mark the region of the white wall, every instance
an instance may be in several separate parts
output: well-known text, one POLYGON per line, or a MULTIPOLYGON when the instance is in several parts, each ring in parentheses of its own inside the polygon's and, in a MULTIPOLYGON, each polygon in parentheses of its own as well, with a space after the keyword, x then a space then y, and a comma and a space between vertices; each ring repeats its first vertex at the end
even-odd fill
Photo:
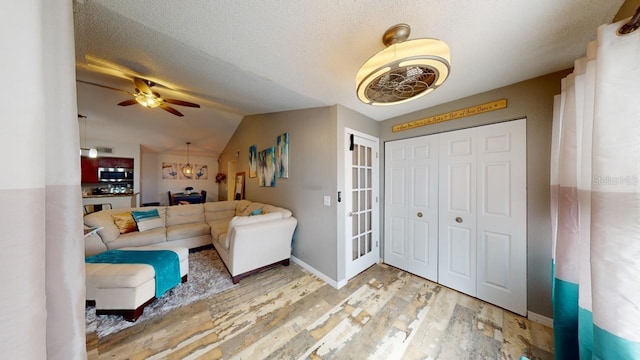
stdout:
POLYGON ((141 176, 142 180, 141 203, 154 202, 160 202, 161 205, 168 205, 168 191, 174 193, 179 192, 183 192, 186 187, 191 186, 196 191, 207 190, 207 201, 217 201, 218 197, 218 185, 215 181, 215 176, 218 172, 218 165, 217 158, 213 156, 189 156, 189 162, 192 164, 206 164, 208 167, 208 180, 180 180, 162 179, 162 162, 181 163, 186 163, 186 155, 179 155, 167 153, 162 153, 142 152, 142 171, 141 176))

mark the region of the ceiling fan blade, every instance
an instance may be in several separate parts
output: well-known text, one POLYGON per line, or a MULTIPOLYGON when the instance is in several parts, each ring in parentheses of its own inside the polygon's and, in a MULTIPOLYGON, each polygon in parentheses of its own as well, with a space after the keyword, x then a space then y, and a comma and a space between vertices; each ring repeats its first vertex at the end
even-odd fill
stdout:
POLYGON ((176 105, 186 106, 191 107, 200 108, 200 105, 198 104, 180 100, 174 99, 163 99, 168 103, 170 103, 176 105))
POLYGON ((134 77, 134 81, 135 85, 138 89, 144 93, 148 94, 152 94, 153 93, 146 81, 146 80, 136 77, 134 77))
POLYGON ((134 95, 130 93, 130 92, 116 88, 95 83, 81 80, 75 80, 78 82, 91 85, 108 89, 125 93, 130 95, 134 95))
POLYGON ((132 105, 137 104, 137 101, 134 99, 130 99, 121 102, 116 105, 121 106, 128 106, 132 105))
POLYGON ((165 104, 161 104, 160 107, 164 110, 173 114, 180 117, 184 116, 184 115, 175 109, 170 106, 165 104))

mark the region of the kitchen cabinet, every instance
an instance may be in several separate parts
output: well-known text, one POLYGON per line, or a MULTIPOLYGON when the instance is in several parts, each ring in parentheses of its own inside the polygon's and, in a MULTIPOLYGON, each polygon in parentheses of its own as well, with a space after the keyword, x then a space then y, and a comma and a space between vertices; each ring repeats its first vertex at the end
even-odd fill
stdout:
POLYGON ((94 184, 99 183, 98 168, 120 168, 133 169, 134 165, 134 158, 101 157, 99 158, 91 158, 82 156, 81 159, 81 184, 94 184))
POLYGON ((103 157, 99 157, 98 160, 98 167, 109 168, 127 168, 132 169, 134 160, 131 158, 104 157, 103 157))
POLYGON ((82 156, 81 159, 81 184, 93 184, 99 182, 98 177, 98 158, 92 158, 86 157, 82 156))

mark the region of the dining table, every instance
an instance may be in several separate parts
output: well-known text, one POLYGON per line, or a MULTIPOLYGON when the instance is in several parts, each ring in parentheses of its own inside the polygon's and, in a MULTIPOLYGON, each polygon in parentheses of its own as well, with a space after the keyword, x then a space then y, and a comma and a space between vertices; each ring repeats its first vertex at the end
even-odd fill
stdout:
POLYGON ((177 205, 185 202, 190 204, 194 204, 203 203, 204 201, 202 194, 199 192, 194 192, 188 193, 185 192, 181 193, 173 193, 172 196, 172 205, 177 205))

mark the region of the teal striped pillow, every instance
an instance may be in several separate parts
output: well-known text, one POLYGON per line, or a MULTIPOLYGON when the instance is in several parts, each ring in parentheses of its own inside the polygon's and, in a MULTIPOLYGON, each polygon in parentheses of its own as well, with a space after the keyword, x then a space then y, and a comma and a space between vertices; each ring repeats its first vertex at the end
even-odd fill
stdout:
POLYGON ((154 210, 144 211, 131 211, 131 213, 135 221, 138 222, 154 218, 159 218, 160 216, 157 209, 152 209, 154 210))

